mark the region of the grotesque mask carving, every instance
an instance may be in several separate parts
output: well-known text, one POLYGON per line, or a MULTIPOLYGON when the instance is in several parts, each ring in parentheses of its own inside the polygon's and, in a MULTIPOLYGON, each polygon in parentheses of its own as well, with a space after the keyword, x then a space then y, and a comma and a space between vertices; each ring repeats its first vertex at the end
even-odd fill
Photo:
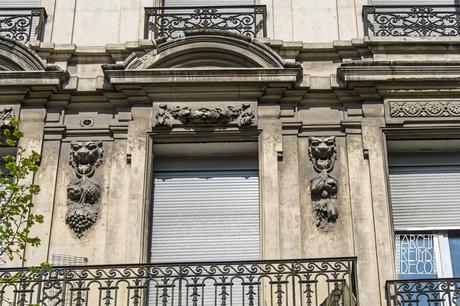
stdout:
POLYGON ((91 178, 94 174, 96 168, 102 164, 103 154, 103 147, 102 142, 71 142, 70 163, 75 170, 77 178, 70 183, 67 188, 68 210, 66 216, 66 222, 74 232, 78 238, 81 238, 86 231, 96 223, 99 211, 99 201, 101 194, 101 187, 98 181, 91 178))
POLYGON ((326 137, 322 138, 318 137, 310 137, 308 150, 310 159, 313 163, 313 167, 319 176, 311 180, 311 190, 312 200, 316 217, 316 225, 321 229, 328 231, 330 224, 336 221, 338 217, 337 204, 336 206, 337 196, 337 180, 328 173, 333 170, 337 156, 337 150, 335 137, 326 137))
POLYGON ((70 163, 76 172, 77 176, 81 177, 82 175, 91 176, 94 174, 95 168, 102 164, 103 154, 102 142, 72 142, 71 144, 70 163))

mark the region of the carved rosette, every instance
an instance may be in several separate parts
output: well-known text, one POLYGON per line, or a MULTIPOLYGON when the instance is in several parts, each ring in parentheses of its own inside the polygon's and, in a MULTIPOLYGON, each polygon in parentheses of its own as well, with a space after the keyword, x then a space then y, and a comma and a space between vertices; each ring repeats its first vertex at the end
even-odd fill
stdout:
POLYGON ((390 114, 391 117, 460 117, 460 101, 431 101, 425 102, 413 101, 408 102, 389 102, 390 114))
POLYGON ((170 107, 166 104, 161 104, 154 115, 155 121, 154 125, 157 127, 171 127, 175 124, 178 123, 186 125, 222 125, 235 124, 239 126, 250 126, 255 124, 255 116, 254 111, 252 111, 249 104, 244 104, 237 106, 227 106, 223 108, 217 107, 213 108, 203 107, 193 108, 186 106, 180 106, 170 107))
POLYGON ((82 237, 86 231, 96 223, 98 217, 100 206, 99 202, 101 195, 101 185, 97 180, 90 178, 95 174, 95 169, 102 164, 103 156, 103 146, 102 142, 71 142, 70 165, 74 168, 76 179, 70 182, 67 188, 67 211, 65 219, 66 223, 79 239, 82 237))
POLYGON ((336 178, 332 177, 330 173, 334 168, 337 157, 337 149, 335 137, 310 137, 308 151, 310 159, 312 162, 314 170, 318 173, 318 176, 312 179, 310 184, 313 207, 315 214, 317 227, 327 232, 331 223, 335 223, 338 217, 337 202, 337 187, 338 183, 336 178))

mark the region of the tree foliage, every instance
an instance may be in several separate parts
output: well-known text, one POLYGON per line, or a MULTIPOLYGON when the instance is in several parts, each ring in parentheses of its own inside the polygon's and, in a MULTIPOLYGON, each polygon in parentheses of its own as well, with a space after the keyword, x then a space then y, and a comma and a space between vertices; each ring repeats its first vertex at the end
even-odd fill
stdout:
POLYGON ((4 170, 0 172, 0 260, 5 261, 12 260, 16 257, 22 258, 26 245, 37 246, 41 243, 38 237, 31 235, 31 229, 34 224, 39 223, 43 223, 43 216, 38 214, 33 214, 33 197, 38 194, 40 190, 39 186, 30 182, 30 176, 39 170, 40 155, 34 151, 26 156, 25 150, 18 146, 18 140, 24 135, 19 129, 19 121, 13 118, 8 124, 2 127, 2 135, 0 143, 3 146, 17 147, 17 154, 3 156, 4 170))

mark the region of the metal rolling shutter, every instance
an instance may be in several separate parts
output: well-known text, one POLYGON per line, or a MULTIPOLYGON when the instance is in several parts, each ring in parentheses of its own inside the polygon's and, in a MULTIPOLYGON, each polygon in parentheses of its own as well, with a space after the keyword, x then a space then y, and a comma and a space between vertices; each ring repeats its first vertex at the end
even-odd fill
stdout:
POLYGON ((164 6, 166 7, 179 6, 214 6, 218 5, 220 6, 224 6, 237 5, 235 6, 244 5, 254 5, 254 1, 252 0, 230 0, 220 1, 216 5, 217 1, 207 0, 197 0, 193 1, 187 0, 164 0, 164 6))
POLYGON ((259 206, 258 170, 215 170, 213 171, 180 171, 156 172, 154 182, 153 227, 152 231, 151 262, 206 261, 241 260, 260 259, 259 206))
POLYGON ((38 0, 0 0, 0 8, 5 7, 37 7, 40 5, 40 1, 38 0))
POLYGON ((438 228, 460 228, 460 166, 439 165, 429 166, 391 166, 391 159, 390 161, 390 185, 392 209, 395 229, 400 230, 411 228, 429 229, 438 228))

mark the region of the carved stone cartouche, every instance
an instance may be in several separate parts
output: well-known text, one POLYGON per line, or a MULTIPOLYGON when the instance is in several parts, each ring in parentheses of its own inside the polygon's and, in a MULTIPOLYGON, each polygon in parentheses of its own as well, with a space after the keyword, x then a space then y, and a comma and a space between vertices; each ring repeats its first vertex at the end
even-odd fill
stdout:
POLYGON ((311 186, 310 184, 312 200, 316 217, 316 225, 321 229, 325 231, 329 229, 330 223, 334 223, 338 219, 337 200, 337 179, 328 174, 333 170, 337 156, 337 149, 335 137, 310 137, 308 151, 311 162, 312 161, 314 170, 320 175, 311 180, 311 186))
POLYGON ((99 202, 101 195, 101 184, 96 180, 91 178, 94 174, 96 168, 102 164, 103 156, 103 146, 102 142, 71 142, 70 164, 74 169, 77 178, 70 182, 67 188, 67 202, 68 208, 65 220, 68 225, 79 239, 84 233, 96 223, 99 212, 99 202))
POLYGON ((227 106, 224 108, 209 108, 207 107, 193 108, 186 106, 178 106, 171 108, 165 104, 161 104, 155 114, 155 126, 171 127, 174 119, 185 125, 222 125, 229 124, 236 121, 239 126, 247 126, 255 124, 255 117, 254 112, 250 108, 250 104, 243 104, 239 106, 227 106))

